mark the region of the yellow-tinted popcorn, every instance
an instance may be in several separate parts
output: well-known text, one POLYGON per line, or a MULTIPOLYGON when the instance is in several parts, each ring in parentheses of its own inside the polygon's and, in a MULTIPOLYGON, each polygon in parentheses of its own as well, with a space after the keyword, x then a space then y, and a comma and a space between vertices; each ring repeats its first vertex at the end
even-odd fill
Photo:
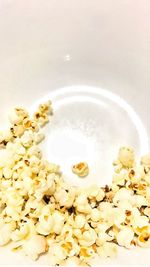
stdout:
POLYGON ((119 151, 118 159, 122 165, 122 166, 126 168, 130 168, 133 167, 135 161, 134 154, 134 150, 130 147, 121 147, 119 151))
POLYGON ((25 118, 23 121, 22 126, 24 130, 29 129, 30 129, 35 132, 37 132, 39 129, 37 122, 34 122, 36 121, 29 119, 31 118, 25 118))
POLYGON ((143 229, 139 235, 137 239, 137 242, 140 247, 150 248, 150 233, 149 229, 143 229))
POLYGON ((49 120, 49 115, 52 115, 52 108, 51 103, 49 100, 48 102, 40 105, 38 109, 34 114, 34 119, 40 126, 44 126, 49 120))
POLYGON ((80 177, 84 177, 88 175, 89 173, 89 168, 87 163, 85 162, 81 162, 72 166, 72 171, 77 175, 80 177))

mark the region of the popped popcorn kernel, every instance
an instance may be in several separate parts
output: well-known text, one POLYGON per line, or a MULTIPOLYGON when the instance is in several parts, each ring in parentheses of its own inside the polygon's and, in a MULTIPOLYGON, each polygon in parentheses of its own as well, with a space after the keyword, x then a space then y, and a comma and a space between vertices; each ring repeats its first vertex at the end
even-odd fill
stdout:
POLYGON ((128 147, 121 147, 119 151, 119 153, 118 158, 120 162, 124 167, 129 168, 133 167, 135 161, 134 154, 134 150, 132 148, 128 147))
POLYGON ((72 169, 73 173, 74 173, 80 177, 84 177, 88 175, 89 173, 89 168, 87 163, 85 162, 81 162, 75 165, 73 165, 72 169))
POLYGON ((134 237, 134 233, 132 229, 128 227, 126 227, 121 230, 120 231, 117 236, 117 240, 118 244, 127 248, 130 248, 131 246, 131 241, 132 241, 134 237))
POLYGON ((44 253, 46 250, 46 241, 45 237, 38 235, 33 235, 32 238, 28 239, 23 245, 23 250, 25 254, 26 255, 30 256, 33 260, 37 260, 40 254, 44 253))

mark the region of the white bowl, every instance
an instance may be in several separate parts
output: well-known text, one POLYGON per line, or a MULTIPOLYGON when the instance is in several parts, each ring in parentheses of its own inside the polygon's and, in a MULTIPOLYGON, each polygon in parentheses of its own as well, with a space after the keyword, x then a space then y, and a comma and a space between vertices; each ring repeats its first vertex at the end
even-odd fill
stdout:
MULTIPOLYGON (((150 129, 149 116, 150 81, 149 76, 150 67, 148 57, 148 46, 150 39, 148 32, 150 5, 147 1, 128 0, 124 1, 84 0, 56 0, 34 1, 0 0, 0 109, 1 113, 0 124, 5 125, 9 108, 16 105, 23 105, 33 110, 37 104, 49 98, 53 100, 54 116, 51 123, 45 129, 47 137, 42 146, 48 159, 60 164, 68 182, 82 186, 93 183, 103 184, 111 182, 111 163, 115 157, 120 145, 130 145, 134 147, 138 156, 149 151, 149 134, 150 129), (90 168, 90 174, 88 179, 78 179, 71 173, 71 165, 81 159, 88 161, 90 168)), ((149 251, 137 248, 131 251, 121 249, 117 259, 103 261, 99 259, 92 264, 102 264, 107 266, 118 265, 139 265, 150 266, 149 251)), ((43 256, 38 262, 34 263, 27 258, 23 259, 21 255, 10 252, 9 248, 1 248, 0 253, 0 265, 40 265, 48 262, 43 256)))

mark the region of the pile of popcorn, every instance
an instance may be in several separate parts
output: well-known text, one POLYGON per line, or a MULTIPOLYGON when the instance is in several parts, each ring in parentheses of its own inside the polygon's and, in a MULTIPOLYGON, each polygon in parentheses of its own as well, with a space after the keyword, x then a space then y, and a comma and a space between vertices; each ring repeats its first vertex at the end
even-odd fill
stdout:
POLYGON ((96 184, 87 188, 78 188, 66 183, 60 171, 59 166, 49 162, 44 158, 38 144, 44 137, 40 130, 49 120, 52 113, 51 101, 39 106, 38 110, 31 119, 29 114, 25 109, 18 107, 13 110, 10 115, 11 126, 9 130, 0 134, 0 146, 3 152, 0 161, 0 247, 10 243, 14 251, 20 250, 26 255, 35 260, 43 253, 47 253, 51 264, 59 264, 65 266, 71 266, 72 263, 82 266, 88 266, 92 258, 98 255, 102 257, 115 257, 118 245, 129 249, 137 245, 144 247, 150 247, 150 155, 143 156, 140 163, 135 162, 135 160, 133 148, 127 147, 120 148, 117 160, 114 163, 114 171, 112 185, 99 188, 96 184))

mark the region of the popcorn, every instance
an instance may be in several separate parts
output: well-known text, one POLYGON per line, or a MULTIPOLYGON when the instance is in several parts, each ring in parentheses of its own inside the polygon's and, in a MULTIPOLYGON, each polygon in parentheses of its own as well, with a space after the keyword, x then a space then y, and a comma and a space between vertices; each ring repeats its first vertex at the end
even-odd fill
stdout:
POLYGON ((142 181, 140 180, 144 179, 145 175, 144 167, 140 165, 141 166, 137 166, 130 170, 129 173, 129 178, 132 182, 136 183, 142 181))
POLYGON ((99 210, 95 208, 96 209, 92 209, 91 214, 91 220, 95 222, 99 221, 101 217, 101 214, 99 210))
POLYGON ((60 171, 60 170, 59 166, 53 163, 46 162, 46 170, 50 173, 59 173, 60 171))
POLYGON ((15 229, 15 224, 11 223, 6 223, 8 224, 1 225, 0 230, 0 246, 3 246, 10 242, 11 236, 12 231, 15 229))
POLYGON ((40 234, 45 236, 51 233, 53 229, 54 225, 54 219, 51 215, 50 213, 50 209, 45 210, 47 209, 44 208, 49 208, 47 206, 46 207, 45 206, 41 212, 41 215, 39 217, 39 221, 36 226, 36 231, 40 234))
POLYGON ((120 227, 124 222, 126 217, 125 212, 123 209, 119 208, 115 208, 112 215, 112 219, 115 226, 116 225, 118 227, 120 227))
POLYGON ((145 197, 141 195, 135 195, 133 196, 131 202, 132 200, 132 205, 137 207, 140 208, 142 206, 147 206, 148 204, 148 203, 145 197))
POLYGON ((24 147, 31 147, 33 143, 34 139, 34 136, 31 130, 30 131, 26 131, 22 137, 21 138, 21 142, 24 147))
POLYGON ((74 205, 79 212, 85 213, 89 213, 91 212, 91 208, 89 204, 88 203, 87 195, 85 194, 81 194, 83 193, 79 194, 76 198, 75 203, 74 201, 74 205))
POLYGON ((121 229, 117 236, 117 241, 120 246, 125 246, 123 247, 130 248, 131 246, 131 241, 132 241, 134 237, 134 233, 132 229, 128 227, 124 227, 126 228, 121 229))
POLYGON ((38 144, 44 140, 45 136, 43 133, 39 133, 35 135, 35 143, 38 144))
POLYGON ((22 124, 20 126, 19 124, 17 125, 15 124, 14 126, 10 128, 11 134, 14 135, 12 136, 16 138, 17 137, 21 137, 23 134, 25 130, 22 124))
POLYGON ((64 225, 64 221, 65 221, 64 215, 57 211, 54 211, 53 215, 52 216, 54 222, 53 227, 53 232, 57 234, 60 234, 64 225))
POLYGON ((43 113, 51 115, 52 113, 52 103, 49 99, 49 101, 43 104, 40 104, 39 106, 39 110, 43 115, 43 113))
POLYGON ((26 191, 30 192, 31 191, 31 187, 32 189, 34 185, 34 181, 32 180, 33 179, 27 176, 25 176, 23 180, 23 186, 26 191))
POLYGON ((35 121, 28 118, 25 118, 23 121, 23 125, 22 126, 24 130, 29 129, 31 129, 33 132, 37 132, 39 129, 37 122, 35 122, 35 121))
POLYGON ((10 130, 6 130, 5 132, 0 132, 0 148, 5 148, 8 142, 11 142, 13 138, 12 134, 10 130))
POLYGON ((118 205, 118 203, 123 201, 127 199, 129 200, 127 201, 131 201, 132 196, 132 192, 129 190, 125 188, 121 188, 121 189, 117 191, 113 199, 113 203, 116 205, 118 205))
POLYGON ((94 244, 96 240, 97 236, 96 232, 91 228, 87 231, 84 231, 82 235, 81 239, 79 239, 79 242, 81 246, 83 246, 88 247, 94 244))
POLYGON ((19 221, 20 219, 20 212, 18 212, 17 208, 16 208, 12 206, 9 206, 5 208, 5 212, 8 217, 12 217, 10 218, 15 221, 19 221))
POLYGON ((136 227, 141 227, 139 228, 149 225, 149 220, 147 216, 135 215, 133 215, 132 222, 133 226, 136 227))
POLYGON ((150 248, 150 226, 146 226, 141 228, 138 227, 136 230, 136 234, 138 235, 137 242, 139 246, 148 248, 149 246, 150 248))
POLYGON ((13 111, 12 109, 9 115, 9 119, 12 124, 18 124, 22 122, 26 117, 27 119, 29 115, 27 111, 24 109, 20 107, 16 107, 18 108, 14 108, 13 111))
POLYGON ((101 246, 107 242, 107 241, 111 241, 112 239, 113 238, 106 233, 104 232, 99 232, 98 235, 98 239, 97 237, 96 242, 97 246, 101 246))
POLYGON ((50 248, 49 250, 50 258, 51 263, 55 265, 56 264, 60 264, 62 263, 65 258, 66 260, 67 255, 67 251, 59 244, 58 243, 54 243, 50 248))
MULTIPOLYGON (((40 105, 33 118, 30 118, 28 112, 22 108, 18 108, 14 109, 10 117, 12 124, 10 129, 4 133, 0 133, 0 147, 4 150, 0 162, 0 247, 12 241, 12 246, 16 249, 21 248, 25 254, 35 260, 42 254, 47 252, 51 261, 55 264, 61 264, 66 265, 75 262, 80 266, 87 266, 92 258, 96 255, 103 257, 115 257, 117 252, 117 244, 124 247, 129 248, 136 244, 142 247, 150 247, 150 159, 149 155, 144 156, 139 164, 135 162, 134 153, 133 148, 122 147, 119 152, 118 159, 113 163, 114 167, 114 172, 112 184, 101 188, 97 185, 93 185, 87 188, 80 188, 72 186, 65 182, 61 173, 59 166, 54 163, 48 162, 43 156, 38 144, 43 140, 44 136, 40 129, 49 119, 49 115, 52 115, 51 101, 40 105)), ((78 175, 82 177, 86 176, 89 171, 87 163, 82 162, 73 167, 73 171, 78 175)))
POLYGON ((76 228, 80 229, 83 228, 86 222, 86 219, 84 215, 80 214, 76 216, 75 219, 75 224, 74 224, 76 228))
POLYGON ((12 232, 11 236, 11 240, 17 242, 15 241, 19 241, 23 239, 23 240, 26 239, 29 234, 29 226, 27 224, 23 224, 23 226, 22 224, 19 230, 17 228, 16 230, 12 232))
POLYGON ((150 154, 148 154, 144 156, 141 158, 141 164, 149 168, 150 168, 150 154))
POLYGON ((74 188, 70 188, 70 190, 69 191, 62 188, 61 190, 56 190, 56 193, 55 191, 54 196, 57 202, 59 202, 60 206, 64 206, 68 208, 72 206, 75 198, 75 192, 74 188))
POLYGON ((87 189, 88 198, 91 200, 94 199, 97 201, 102 201, 104 199, 105 195, 104 191, 96 185, 94 185, 90 187, 87 189))
POLYGON ((46 240, 43 236, 37 235, 33 235, 32 238, 28 239, 23 245, 23 249, 24 253, 30 257, 32 258, 30 259, 36 260, 39 256, 41 254, 45 252, 46 250, 46 245, 47 247, 46 240))
POLYGON ((133 167, 135 159, 134 158, 134 152, 132 148, 128 147, 121 147, 119 151, 118 159, 123 166, 123 167, 128 168, 129 168, 133 167))
POLYGON ((34 113, 34 119, 40 126, 44 126, 49 120, 49 115, 52 115, 52 110, 51 103, 49 100, 47 103, 43 104, 40 105, 38 111, 34 113))
POLYGON ((30 156, 35 156, 40 159, 41 159, 42 155, 42 153, 40 149, 39 150, 38 146, 34 145, 28 149, 27 154, 30 158, 30 156))
POLYGON ((72 170, 74 173, 80 177, 84 177, 88 175, 89 173, 89 168, 87 163, 85 162, 81 162, 75 165, 73 165, 72 170))
POLYGON ((11 178, 13 173, 12 169, 8 167, 4 167, 3 170, 3 175, 5 178, 6 179, 10 179, 11 178))
POLYGON ((125 173, 115 173, 113 176, 113 183, 115 183, 117 185, 123 186, 125 183, 125 173))
POLYGON ((117 255, 117 245, 109 242, 105 242, 103 245, 103 246, 98 247, 97 250, 98 255, 104 258, 108 257, 115 258, 117 255))
MULTIPOLYGON (((93 247, 89 247, 87 248, 86 246, 84 247, 85 246, 81 247, 79 255, 80 255, 80 259, 83 260, 88 260, 93 257, 95 253, 93 249, 91 248, 93 247)), ((82 264, 81 266, 83 266, 82 264)))

